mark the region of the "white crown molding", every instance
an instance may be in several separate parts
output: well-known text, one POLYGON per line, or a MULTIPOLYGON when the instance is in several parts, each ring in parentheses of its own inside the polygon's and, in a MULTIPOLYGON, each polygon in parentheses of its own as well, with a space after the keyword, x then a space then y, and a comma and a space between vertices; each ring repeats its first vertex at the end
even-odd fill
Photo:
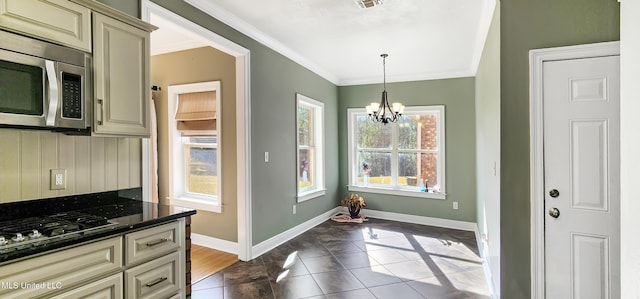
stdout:
MULTIPOLYGON (((456 78, 472 77, 476 75, 475 72, 470 69, 465 70, 457 71, 435 73, 413 74, 409 75, 393 76, 387 76, 386 79, 387 83, 420 81, 431 80, 449 79, 456 78)), ((379 76, 372 76, 370 77, 353 79, 349 80, 341 80, 338 85, 341 86, 362 85, 369 84, 377 84, 382 83, 379 76)))
MULTIPOLYGON (((204 0, 184 0, 184 2, 198 9, 268 47, 306 68, 323 78, 338 86, 373 84, 381 83, 381 79, 379 75, 369 77, 350 79, 341 78, 296 52, 279 41, 273 38, 212 1, 204 0)), ((431 72, 397 76, 387 76, 387 82, 403 82, 446 79, 452 78, 471 77, 475 76, 483 50, 486 38, 495 6, 495 0, 490 0, 482 11, 483 15, 482 22, 478 28, 476 44, 472 62, 467 69, 438 72, 431 72)))
POLYGON ((338 85, 339 80, 337 76, 329 72, 315 63, 304 57, 285 45, 261 31, 259 29, 239 18, 235 15, 216 4, 212 1, 202 0, 183 0, 185 2, 233 28, 253 39, 265 45, 306 68, 334 84, 338 85))
POLYGON ((477 28, 476 35, 475 48, 472 59, 470 67, 474 77, 475 76, 480 63, 491 24, 493 19, 497 1, 493 0, 486 1, 481 13, 480 23, 477 28))
POLYGON ((482 53, 484 52, 484 48, 491 25, 496 7, 496 0, 487 0, 482 9, 482 15, 480 18, 480 23, 476 29, 475 51, 473 51, 473 56, 471 59, 471 63, 470 70, 474 77, 478 71, 478 67, 482 58, 482 53))

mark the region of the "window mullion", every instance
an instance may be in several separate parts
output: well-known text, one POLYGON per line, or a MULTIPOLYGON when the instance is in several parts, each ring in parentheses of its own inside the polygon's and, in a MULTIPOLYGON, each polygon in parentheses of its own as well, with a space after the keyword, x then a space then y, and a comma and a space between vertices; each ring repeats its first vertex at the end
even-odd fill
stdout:
POLYGON ((396 123, 393 123, 392 131, 391 160, 391 184, 393 188, 398 188, 398 162, 399 158, 398 153, 399 153, 398 146, 399 142, 398 141, 398 127, 396 123))

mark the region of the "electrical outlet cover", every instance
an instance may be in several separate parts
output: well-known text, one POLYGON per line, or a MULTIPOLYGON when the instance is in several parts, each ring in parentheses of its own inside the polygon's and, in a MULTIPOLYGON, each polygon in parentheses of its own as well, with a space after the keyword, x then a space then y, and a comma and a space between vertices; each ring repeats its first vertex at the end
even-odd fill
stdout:
POLYGON ((50 189, 53 190, 61 190, 66 189, 66 169, 51 169, 50 180, 50 189))

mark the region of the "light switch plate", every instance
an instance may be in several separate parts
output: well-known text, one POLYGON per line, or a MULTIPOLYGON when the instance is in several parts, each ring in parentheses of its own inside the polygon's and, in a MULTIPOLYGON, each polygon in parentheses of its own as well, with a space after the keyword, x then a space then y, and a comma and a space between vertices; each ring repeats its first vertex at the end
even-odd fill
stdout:
POLYGON ((66 169, 51 169, 50 182, 50 189, 53 190, 61 190, 66 189, 66 169))

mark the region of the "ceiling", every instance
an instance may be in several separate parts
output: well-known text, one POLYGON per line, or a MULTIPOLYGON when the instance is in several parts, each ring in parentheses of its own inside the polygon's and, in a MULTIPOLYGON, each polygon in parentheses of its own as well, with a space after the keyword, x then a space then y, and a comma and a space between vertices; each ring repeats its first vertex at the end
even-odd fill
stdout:
MULTIPOLYGON (((183 0, 188 3, 293 60, 337 85, 354 85, 383 82, 381 53, 387 53, 386 66, 387 82, 411 81, 474 76, 480 59, 496 0, 383 0, 383 4, 368 8, 362 8, 353 0, 183 0)), ((152 33, 152 54, 181 50, 206 45, 206 41, 184 35, 169 22, 159 19, 151 22, 161 28, 152 33)))

